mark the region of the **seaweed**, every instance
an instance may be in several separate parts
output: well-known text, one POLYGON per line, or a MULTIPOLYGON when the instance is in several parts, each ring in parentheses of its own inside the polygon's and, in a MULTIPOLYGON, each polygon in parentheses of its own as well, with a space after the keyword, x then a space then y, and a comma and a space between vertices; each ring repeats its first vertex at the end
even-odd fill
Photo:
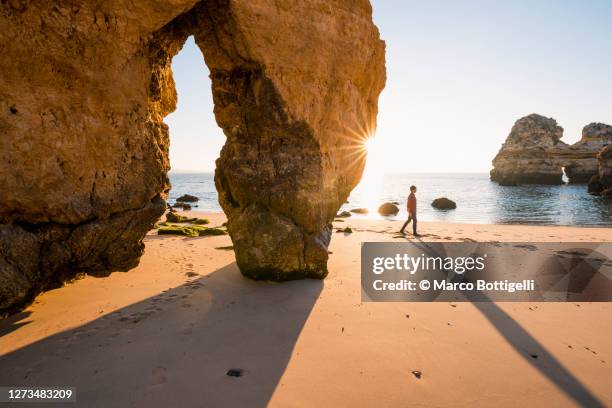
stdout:
POLYGON ((198 225, 191 225, 187 226, 181 225, 171 225, 169 226, 161 227, 157 230, 159 235, 180 235, 192 237, 203 236, 225 235, 228 233, 224 230, 219 228, 211 227, 206 227, 198 225))

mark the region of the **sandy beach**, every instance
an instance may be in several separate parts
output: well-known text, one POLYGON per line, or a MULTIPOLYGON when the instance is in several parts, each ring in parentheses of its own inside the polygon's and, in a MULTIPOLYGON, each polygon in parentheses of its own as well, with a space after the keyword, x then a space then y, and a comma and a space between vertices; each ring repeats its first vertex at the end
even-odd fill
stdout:
MULTIPOLYGON (((76 387, 78 405, 91 407, 244 406, 303 407, 316 406, 504 406, 603 406, 612 404, 610 385, 612 377, 612 310, 609 303, 362 303, 360 296, 360 242, 401 240, 395 232, 402 221, 372 220, 348 218, 333 227, 351 226, 353 234, 334 233, 330 248, 329 275, 324 281, 310 280, 279 283, 256 282, 242 277, 235 264, 229 236, 197 237, 159 236, 153 231, 145 238, 146 250, 138 267, 126 273, 116 272, 105 278, 87 277, 40 295, 29 308, 0 322, 0 385, 63 385, 76 387), (226 376, 229 369, 236 369, 241 377, 226 376)), ((543 242, 612 241, 612 228, 593 228, 450 224, 421 222, 422 241, 524 241, 543 242)), ((222 213, 189 213, 210 218, 214 226, 225 221, 222 213)))

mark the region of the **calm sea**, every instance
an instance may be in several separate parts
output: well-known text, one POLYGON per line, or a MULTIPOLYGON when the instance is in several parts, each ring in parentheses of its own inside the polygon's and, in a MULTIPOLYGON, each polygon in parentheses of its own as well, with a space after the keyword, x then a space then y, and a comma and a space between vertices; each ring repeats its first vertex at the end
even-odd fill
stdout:
MULTIPOLYGON (((375 183, 364 182, 357 186, 341 210, 348 210, 359 207, 370 208, 370 214, 359 217, 382 218, 376 211, 377 206, 387 201, 398 201, 401 212, 397 217, 402 218, 406 217, 405 202, 411 184, 417 185, 418 212, 420 220, 463 223, 486 223, 597 226, 612 226, 612 200, 589 195, 585 185, 533 186, 505 187, 490 182, 487 174, 456 174, 396 174, 386 175, 381 182, 375 183), (447 197, 457 202, 457 209, 448 211, 437 210, 430 206, 432 199, 443 196, 447 197)), ((170 203, 183 194, 188 193, 200 197, 197 210, 206 211, 220 211, 212 173, 170 173, 171 184, 170 203)))

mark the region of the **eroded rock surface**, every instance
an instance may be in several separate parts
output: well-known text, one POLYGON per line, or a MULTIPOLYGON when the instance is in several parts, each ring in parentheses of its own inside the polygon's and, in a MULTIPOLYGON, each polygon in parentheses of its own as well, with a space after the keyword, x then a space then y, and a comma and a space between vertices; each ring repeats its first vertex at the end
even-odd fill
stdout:
POLYGON ((493 161, 494 168, 490 174, 492 180, 504 185, 513 185, 525 183, 544 184, 562 184, 563 171, 551 153, 551 149, 568 146, 560 140, 563 134, 563 128, 557 124, 556 120, 536 114, 531 114, 516 121, 503 145, 493 161))
POLYGON ((598 173, 591 178, 588 187, 589 193, 608 197, 612 197, 612 145, 608 145, 601 150, 597 157, 598 163, 598 173))
POLYGON ((169 134, 162 118, 175 109, 176 97, 170 63, 189 35, 194 35, 210 70, 216 119, 228 138, 217 164, 215 179, 241 271, 250 277, 276 280, 326 276, 327 247, 331 234, 330 222, 362 175, 365 157, 362 143, 375 126, 378 96, 385 83, 384 45, 373 22, 368 0, 316 0, 296 4, 282 0, 138 0, 130 2, 85 0, 66 3, 21 0, 0 3, 0 45, 4 53, 0 63, 0 191, 0 309, 14 308, 37 293, 81 271, 96 274, 132 268, 143 251, 142 237, 164 210, 169 183, 167 175, 169 134))
POLYGON ((518 120, 513 127, 506 141, 493 161, 494 168, 491 172, 491 179, 503 185, 531 184, 562 184, 563 170, 571 183, 587 183, 598 171, 598 161, 597 156, 601 149, 612 142, 612 126, 600 123, 591 123, 583 128, 581 140, 570 146, 559 139, 563 137, 563 130, 554 119, 532 114, 518 120))
POLYGON ((612 144, 612 126, 601 123, 591 123, 583 128, 582 139, 567 148, 557 153, 558 159, 563 166, 566 174, 571 183, 585 183, 598 173, 598 161, 597 156, 604 146, 612 144))

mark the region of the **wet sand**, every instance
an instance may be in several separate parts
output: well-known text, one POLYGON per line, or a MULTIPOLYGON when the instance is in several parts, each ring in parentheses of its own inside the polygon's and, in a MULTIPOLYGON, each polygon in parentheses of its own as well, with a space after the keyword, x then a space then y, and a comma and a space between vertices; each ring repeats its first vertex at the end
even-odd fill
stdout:
MULTIPOLYGON (((26 310, 0 322, 0 385, 64 385, 77 387, 77 406, 100 407, 125 406, 149 407, 184 406, 456 406, 612 406, 612 303, 360 303, 360 242, 413 240, 396 234, 403 221, 347 219, 333 226, 353 228, 353 234, 334 233, 330 248, 329 275, 324 281, 305 280, 280 284, 253 281, 243 278, 236 267, 228 236, 190 238, 149 234, 141 264, 131 271, 102 278, 87 277, 43 294, 26 310)), ((419 222, 423 241, 483 241, 584 242, 612 241, 612 228, 589 228, 451 224, 419 222)), ((191 214, 211 218, 215 226, 224 222, 223 214, 191 214)))

